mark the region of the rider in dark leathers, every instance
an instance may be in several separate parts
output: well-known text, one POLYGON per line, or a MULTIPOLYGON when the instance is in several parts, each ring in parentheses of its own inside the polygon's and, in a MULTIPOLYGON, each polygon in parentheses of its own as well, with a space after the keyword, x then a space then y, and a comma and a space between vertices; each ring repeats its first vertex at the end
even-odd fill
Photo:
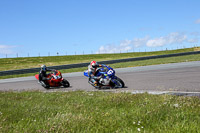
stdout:
POLYGON ((47 65, 43 65, 42 64, 41 69, 39 73, 39 83, 45 88, 49 88, 50 87, 47 81, 48 80, 52 79, 51 78, 47 78, 48 74, 45 73, 48 71, 56 71, 53 69, 49 69, 45 66, 47 65))

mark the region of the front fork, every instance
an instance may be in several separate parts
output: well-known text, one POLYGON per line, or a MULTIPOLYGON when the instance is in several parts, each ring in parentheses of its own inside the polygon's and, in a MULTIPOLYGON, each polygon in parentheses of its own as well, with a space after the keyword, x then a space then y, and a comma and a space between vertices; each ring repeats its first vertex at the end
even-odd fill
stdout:
POLYGON ((118 78, 114 76, 113 78, 112 76, 110 83, 111 87, 113 87, 114 88, 117 83, 116 80, 113 80, 118 78))

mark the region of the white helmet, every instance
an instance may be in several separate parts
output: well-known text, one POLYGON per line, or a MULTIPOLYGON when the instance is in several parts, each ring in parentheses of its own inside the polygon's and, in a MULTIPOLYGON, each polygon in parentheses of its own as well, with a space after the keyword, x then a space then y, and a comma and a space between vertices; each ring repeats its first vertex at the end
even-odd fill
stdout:
POLYGON ((97 62, 95 61, 91 61, 90 65, 93 67, 95 67, 97 64, 97 62))

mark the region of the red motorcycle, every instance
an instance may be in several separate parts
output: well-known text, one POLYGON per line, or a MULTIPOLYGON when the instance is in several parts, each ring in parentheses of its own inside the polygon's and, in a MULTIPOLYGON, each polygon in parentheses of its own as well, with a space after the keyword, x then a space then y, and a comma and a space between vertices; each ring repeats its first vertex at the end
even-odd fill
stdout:
MULTIPOLYGON (((69 87, 70 85, 70 84, 67 80, 63 78, 61 72, 57 70, 53 72, 50 72, 47 77, 48 78, 50 78, 50 80, 45 81, 50 85, 47 87, 45 88, 54 87, 58 87, 62 86, 65 87, 69 87)), ((36 74, 35 77, 38 81, 39 79, 39 74, 36 74)))

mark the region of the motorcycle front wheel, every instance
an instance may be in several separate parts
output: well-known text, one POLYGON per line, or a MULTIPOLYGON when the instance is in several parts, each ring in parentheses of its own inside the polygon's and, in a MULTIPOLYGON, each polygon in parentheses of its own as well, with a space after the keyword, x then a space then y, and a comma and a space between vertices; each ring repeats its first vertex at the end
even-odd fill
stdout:
POLYGON ((121 79, 117 77, 115 80, 114 78, 111 85, 114 87, 112 88, 124 88, 125 84, 124 83, 121 79), (113 83, 113 81, 114 81, 114 82, 113 83))
POLYGON ((63 79, 62 84, 64 87, 69 87, 70 85, 70 83, 65 79, 63 79))

